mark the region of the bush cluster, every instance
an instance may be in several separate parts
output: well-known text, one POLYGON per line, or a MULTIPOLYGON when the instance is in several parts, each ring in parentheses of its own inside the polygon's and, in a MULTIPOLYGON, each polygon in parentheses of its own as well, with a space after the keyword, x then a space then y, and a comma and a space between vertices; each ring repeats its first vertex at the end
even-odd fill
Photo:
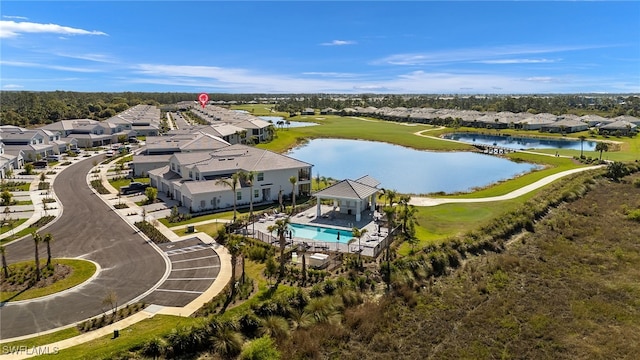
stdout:
POLYGON ((147 221, 139 221, 134 224, 137 228, 141 230, 147 237, 157 244, 169 242, 169 239, 160 231, 150 223, 147 221))

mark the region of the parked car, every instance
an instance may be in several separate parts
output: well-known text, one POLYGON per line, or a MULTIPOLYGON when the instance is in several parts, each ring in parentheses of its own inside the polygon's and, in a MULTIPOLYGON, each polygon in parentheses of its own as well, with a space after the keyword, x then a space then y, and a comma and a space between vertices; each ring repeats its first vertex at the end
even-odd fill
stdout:
POLYGON ((109 157, 113 157, 115 153, 114 152, 113 150, 109 150, 106 152, 106 156, 109 157))
POLYGON ((122 186, 120 189, 121 194, 125 195, 137 193, 145 191, 146 188, 149 187, 149 184, 137 182, 131 182, 130 184, 126 186, 122 186))

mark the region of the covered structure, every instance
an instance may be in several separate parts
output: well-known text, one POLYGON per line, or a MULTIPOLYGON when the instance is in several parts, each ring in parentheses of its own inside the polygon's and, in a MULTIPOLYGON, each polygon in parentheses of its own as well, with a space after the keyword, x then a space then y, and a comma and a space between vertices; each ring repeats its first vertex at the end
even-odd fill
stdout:
POLYGON ((333 199, 334 209, 339 209, 340 214, 355 215, 355 222, 361 221, 361 213, 366 210, 375 208, 377 194, 380 189, 376 187, 381 184, 375 179, 367 175, 355 180, 343 180, 313 194, 317 199, 317 208, 316 213, 319 218, 321 215, 321 201, 324 199, 333 199))

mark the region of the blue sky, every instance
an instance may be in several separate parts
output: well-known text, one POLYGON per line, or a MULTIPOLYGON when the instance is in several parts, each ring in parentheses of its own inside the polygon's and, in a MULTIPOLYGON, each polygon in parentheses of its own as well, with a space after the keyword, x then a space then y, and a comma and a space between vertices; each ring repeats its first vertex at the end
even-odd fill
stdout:
POLYGON ((190 92, 255 93, 446 93, 469 94, 504 93, 640 93, 640 2, 525 1, 473 2, 410 1, 402 2, 360 1, 349 2, 224 1, 71 1, 3 1, 0 10, 0 88, 4 90, 26 90, 190 92))

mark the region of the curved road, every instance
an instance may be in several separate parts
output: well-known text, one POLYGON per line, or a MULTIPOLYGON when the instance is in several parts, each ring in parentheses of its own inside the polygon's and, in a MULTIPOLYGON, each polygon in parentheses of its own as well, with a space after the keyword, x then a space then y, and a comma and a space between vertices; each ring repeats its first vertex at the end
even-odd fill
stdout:
MULTIPOLYGON (((62 215, 56 221, 43 231, 53 233, 52 253, 54 257, 82 258, 94 261, 100 265, 101 270, 93 280, 74 290, 50 297, 15 303, 8 303, 0 308, 0 340, 40 332, 71 324, 102 313, 107 307, 101 304, 108 291, 117 289, 118 304, 124 304, 138 297, 158 284, 165 274, 166 266, 165 260, 155 248, 144 240, 133 228, 106 205, 89 187, 85 177, 92 166, 93 158, 88 158, 62 171, 54 180, 55 191, 64 208, 62 215)), ((25 260, 34 260, 34 246, 31 236, 7 246, 7 259, 9 263, 25 260)), ((46 246, 40 245, 41 259, 46 258, 46 246)))

